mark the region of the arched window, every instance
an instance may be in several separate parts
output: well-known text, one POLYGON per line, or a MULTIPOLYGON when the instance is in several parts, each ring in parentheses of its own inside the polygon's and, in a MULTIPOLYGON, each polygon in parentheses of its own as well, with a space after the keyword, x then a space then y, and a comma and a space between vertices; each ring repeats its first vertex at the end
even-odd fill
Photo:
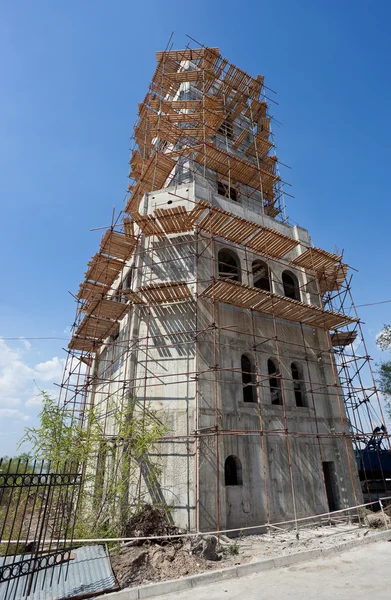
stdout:
POLYGON ((271 291, 270 274, 269 269, 265 262, 259 260, 255 260, 252 264, 253 284, 254 287, 263 290, 267 291, 271 291))
POLYGON ((299 284, 297 279, 295 275, 289 271, 284 271, 282 274, 282 279, 284 291, 284 295, 289 298, 300 301, 301 300, 300 295, 299 284))
POLYGON ((282 405, 282 401, 281 382, 276 364, 272 359, 268 359, 268 365, 269 383, 271 395, 271 403, 275 405, 282 405))
POLYGON ((291 363, 291 371, 295 396, 296 406, 302 407, 306 406, 305 390, 303 380, 303 375, 301 370, 296 363, 291 363))
POLYGON ((218 254, 218 271, 219 277, 226 278, 236 281, 241 281, 240 263, 236 253, 228 249, 221 249, 218 254))
POLYGON ((226 458, 224 471, 225 473, 225 486, 232 485, 243 485, 242 472, 242 468, 240 460, 235 455, 231 455, 226 458))
POLYGON ((250 358, 245 355, 241 355, 241 370, 242 374, 243 394, 243 402, 255 402, 257 401, 254 384, 255 383, 254 370, 252 362, 250 358))
POLYGON ((225 183, 219 180, 217 183, 217 188, 218 194, 227 198, 230 198, 231 200, 238 201, 238 191, 236 187, 235 186, 231 186, 227 183, 225 183))
POLYGON ((135 268, 131 267, 128 272, 124 280, 124 282, 123 286, 124 290, 130 290, 132 289, 133 281, 134 269, 135 268))
POLYGON ((119 286, 118 287, 114 292, 111 298, 114 302, 121 302, 125 303, 126 302, 126 298, 123 297, 123 282, 120 282, 119 286))
POLYGON ((219 133, 225 136, 230 139, 232 139, 233 135, 233 124, 232 120, 230 116, 227 116, 224 120, 221 126, 219 127, 218 132, 219 133))

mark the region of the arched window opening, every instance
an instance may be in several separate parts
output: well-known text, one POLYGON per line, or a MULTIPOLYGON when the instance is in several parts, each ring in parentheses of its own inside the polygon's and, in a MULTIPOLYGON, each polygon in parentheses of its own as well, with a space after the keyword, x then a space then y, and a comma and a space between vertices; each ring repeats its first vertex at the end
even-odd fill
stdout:
POLYGON ((267 265, 263 261, 257 260, 252 263, 253 285, 256 288, 267 291, 271 291, 270 273, 267 265))
POLYGON ((114 292, 111 298, 114 302, 124 303, 126 302, 126 298, 124 298, 123 293, 123 282, 120 282, 119 286, 118 287, 114 292))
POLYGON ((227 138, 232 139, 233 135, 233 124, 232 120, 230 116, 227 116, 224 120, 221 126, 219 127, 218 132, 219 133, 227 137, 227 138))
POLYGON ((281 382, 278 370, 276 365, 272 359, 268 359, 268 365, 269 383, 271 395, 271 403, 275 405, 282 405, 282 399, 281 382))
POLYGON ((236 281, 241 281, 240 264, 239 260, 236 254, 232 251, 225 249, 221 249, 218 254, 218 271, 219 277, 226 278, 236 281))
POLYGON ((225 463, 225 486, 234 485, 243 485, 242 473, 242 469, 241 462, 235 455, 231 455, 226 458, 225 463))
POLYGON ((243 402, 256 402, 256 391, 254 386, 255 380, 254 374, 254 370, 252 362, 248 356, 242 354, 241 359, 241 370, 242 374, 243 394, 243 402))
POLYGON ((282 279, 284 291, 284 295, 289 298, 300 301, 301 300, 300 295, 299 285, 296 276, 292 273, 288 271, 284 271, 282 274, 282 279))
POLYGON ((134 273, 134 269, 132 266, 127 273, 123 283, 123 289, 126 290, 132 290, 133 280, 134 273))
POLYGON ((228 185, 228 183, 225 183, 219 180, 217 183, 217 188, 218 194, 227 198, 230 198, 231 200, 238 201, 239 199, 238 195, 238 191, 236 187, 228 185))
POLYGON ((300 369, 295 363, 291 363, 291 371, 293 382, 294 391, 296 406, 301 407, 305 407, 306 405, 305 391, 304 387, 302 371, 300 369))

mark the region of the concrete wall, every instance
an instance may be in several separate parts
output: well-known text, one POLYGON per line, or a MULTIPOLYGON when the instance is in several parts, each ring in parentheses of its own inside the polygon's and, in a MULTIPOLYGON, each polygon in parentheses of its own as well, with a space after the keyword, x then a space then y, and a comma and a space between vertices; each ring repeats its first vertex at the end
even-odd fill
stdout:
MULTIPOLYGON (((144 400, 160 413, 175 438, 162 442, 157 450, 163 467, 158 500, 169 506, 174 522, 187 529, 209 529, 241 527, 285 520, 327 511, 328 507, 321 462, 332 461, 335 467, 340 507, 349 506, 355 503, 354 489, 361 498, 357 479, 352 482, 350 468, 356 469, 350 442, 331 434, 347 432, 347 424, 342 395, 335 376, 334 362, 328 351, 328 332, 241 309, 197 297, 218 274, 217 255, 221 248, 228 247, 236 252, 240 263, 243 284, 252 285, 251 265, 253 260, 266 258, 219 240, 212 240, 205 234, 189 233, 156 238, 142 238, 141 249, 136 262, 137 275, 133 288, 163 281, 186 281, 194 295, 193 301, 176 304, 131 308, 121 324, 123 339, 130 339, 127 359, 118 365, 118 372, 109 375, 110 381, 100 382, 96 389, 103 407, 106 396, 123 396, 123 381, 143 406, 144 400), (267 360, 274 358, 280 365, 285 406, 271 405, 267 360), (240 356, 244 353, 250 357, 255 369, 254 384, 257 403, 244 403, 240 356), (225 486, 224 463, 229 455, 239 457, 242 467, 243 485, 225 486), (291 370, 292 361, 300 366, 304 382, 306 406, 296 407, 291 370), (249 435, 234 434, 230 431, 253 432, 249 435), (203 433, 197 440, 192 437, 195 431, 203 433)), ((218 196, 212 186, 197 176, 194 182, 146 194, 142 210, 146 213, 178 205, 191 209, 196 201, 202 198, 238 215, 273 228, 308 244, 309 234, 300 227, 289 227, 237 203, 218 196)), ((305 272, 280 261, 270 260, 273 292, 283 294, 281 277, 284 268, 294 272, 301 286, 301 301, 319 306, 320 300, 305 272)), ((296 247, 287 258, 294 258, 300 250, 296 247)), ((107 427, 113 429, 113 422, 109 418, 107 427)))

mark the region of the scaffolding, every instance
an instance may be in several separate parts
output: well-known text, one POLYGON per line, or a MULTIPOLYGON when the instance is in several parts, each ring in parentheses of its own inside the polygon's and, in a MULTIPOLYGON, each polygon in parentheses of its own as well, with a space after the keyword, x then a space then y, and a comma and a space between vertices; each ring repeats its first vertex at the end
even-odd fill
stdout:
MULTIPOLYGON (((77 310, 59 397, 64 407, 82 419, 87 407, 93 404, 104 422, 107 441, 116 437, 110 422, 113 408, 109 397, 115 398, 115 410, 122 410, 136 389, 141 409, 160 387, 175 386, 194 390, 194 422, 185 432, 172 429, 163 441, 182 441, 189 456, 194 452, 195 528, 199 529, 199 476, 201 447, 210 443, 214 454, 216 479, 214 524, 220 529, 222 459, 219 454, 223 438, 258 438, 262 455, 265 522, 271 523, 271 495, 266 456, 268 439, 278 436, 285 441, 287 456, 286 468, 295 520, 300 516, 292 455, 294 440, 305 439, 316 445, 322 458, 322 439, 339 440, 355 504, 361 504, 355 457, 350 448, 363 449, 377 428, 386 425, 359 319, 351 295, 351 276, 342 256, 312 246, 308 237, 294 233, 285 216, 284 198, 286 194, 275 149, 269 93, 262 76, 252 77, 222 57, 217 48, 185 48, 156 53, 157 66, 144 101, 139 104, 130 163, 130 183, 124 212, 104 234, 98 252, 92 257, 77 295, 77 310), (228 429, 221 424, 221 400, 218 388, 231 380, 251 389, 258 412, 258 427, 228 429), (290 348, 292 357, 299 354, 307 370, 296 375, 293 391, 311 413, 314 428, 309 431, 293 425, 285 399, 293 380, 281 361, 282 348, 290 348), (339 426, 326 431, 317 412, 319 398, 339 406, 339 426), (199 397, 201 385, 209 385, 214 424, 203 428, 199 422, 199 397), (165 372, 157 366, 160 360, 168 360, 173 346, 178 356, 195 355, 188 368, 165 372), (271 387, 280 407, 279 425, 265 426, 265 393, 271 387), (246 367, 242 365, 223 366, 220 354, 236 351, 245 355, 251 349, 256 359, 246 367), (297 292, 285 294, 275 272, 287 268, 297 276, 297 292), (243 256, 239 272, 219 259, 217 250, 221 245, 243 256), (243 327, 243 318, 229 323, 219 321, 220 306, 230 306, 241 310, 250 326, 243 327), (157 328, 158 316, 176 312, 182 315, 182 327, 157 328), (259 286, 254 284, 254 254, 258 257, 269 283, 259 286), (313 366, 322 362, 332 374, 332 380, 312 379, 313 366), (157 190, 163 190, 171 199, 165 209, 151 201, 157 190), (272 352, 275 359, 275 373, 266 370, 260 363, 272 352), (285 323, 294 323, 296 336, 280 338, 285 323), (202 197, 197 197, 197 181, 202 180, 208 189, 202 197), (256 322, 258 314, 267 319, 268 327, 264 333, 256 322), (209 364, 200 359, 200 348, 208 347, 209 364), (313 331, 317 341, 311 344, 308 332, 313 331), (136 320, 145 324, 139 331, 134 324, 136 320), (193 184, 194 198, 187 192, 193 184)), ((390 448, 389 435, 382 431, 382 442, 390 448)), ((322 473, 323 485, 327 488, 326 475, 322 473)), ((384 493, 388 486, 382 477, 384 493)))

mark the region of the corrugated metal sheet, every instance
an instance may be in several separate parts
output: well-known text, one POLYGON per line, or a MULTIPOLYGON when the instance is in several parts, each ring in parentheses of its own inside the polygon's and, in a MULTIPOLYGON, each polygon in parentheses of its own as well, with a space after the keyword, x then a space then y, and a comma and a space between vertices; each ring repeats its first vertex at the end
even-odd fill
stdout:
MULTIPOLYGON (((35 574, 33 588, 29 596, 22 595, 26 581, 25 576, 9 582, 8 586, 4 583, 0 585, 0 600, 61 600, 71 598, 83 598, 118 589, 118 585, 112 570, 107 550, 104 545, 89 545, 72 550, 75 558, 66 563, 46 569, 35 574)), ((4 564, 4 559, 0 559, 0 564, 4 564)), ((23 558, 27 558, 25 554, 23 558)))

